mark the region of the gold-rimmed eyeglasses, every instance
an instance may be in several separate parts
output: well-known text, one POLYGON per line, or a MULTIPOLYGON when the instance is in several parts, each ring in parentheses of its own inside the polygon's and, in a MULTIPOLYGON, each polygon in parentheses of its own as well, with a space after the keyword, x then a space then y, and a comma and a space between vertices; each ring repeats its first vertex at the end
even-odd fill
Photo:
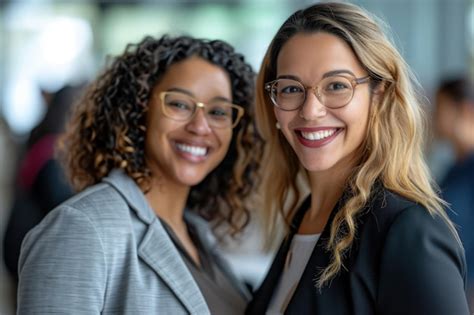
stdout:
POLYGON ((306 101, 308 90, 311 90, 322 104, 328 108, 334 109, 343 107, 349 103, 352 99, 356 86, 370 81, 370 76, 359 78, 349 76, 333 75, 324 78, 315 86, 306 86, 301 82, 295 79, 289 78, 280 78, 272 81, 265 84, 265 87, 274 105, 280 109, 286 111, 291 111, 299 109, 306 101))
POLYGON ((200 107, 203 110, 206 118, 209 125, 216 128, 234 128, 239 122, 244 113, 244 109, 240 106, 231 103, 222 99, 216 99, 206 104, 197 101, 191 96, 181 92, 170 91, 166 91, 159 94, 162 110, 165 116, 174 120, 181 121, 188 121, 192 119, 200 107))

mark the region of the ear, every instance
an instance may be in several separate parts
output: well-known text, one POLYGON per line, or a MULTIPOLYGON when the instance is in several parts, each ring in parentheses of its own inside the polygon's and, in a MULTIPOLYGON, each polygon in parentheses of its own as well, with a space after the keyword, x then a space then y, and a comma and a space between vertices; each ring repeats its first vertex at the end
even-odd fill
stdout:
POLYGON ((372 83, 371 83, 372 103, 374 104, 378 104, 381 100, 385 92, 386 86, 386 81, 385 81, 381 80, 383 81, 379 81, 372 83))
POLYGON ((385 91, 387 83, 385 80, 379 80, 381 81, 376 81, 372 83, 371 82, 372 93, 377 95, 379 94, 383 94, 385 91))
POLYGON ((277 120, 278 114, 277 116, 278 111, 276 107, 277 106, 273 106, 273 112, 275 120, 275 125, 277 129, 279 129, 282 127, 280 126, 280 128, 278 128, 276 124, 278 124, 279 126, 278 118, 277 120))

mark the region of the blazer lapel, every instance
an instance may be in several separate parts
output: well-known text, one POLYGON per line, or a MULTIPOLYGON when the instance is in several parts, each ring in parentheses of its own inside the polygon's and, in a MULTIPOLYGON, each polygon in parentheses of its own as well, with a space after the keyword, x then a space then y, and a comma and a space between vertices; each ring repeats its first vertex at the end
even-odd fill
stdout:
POLYGON ((278 282, 284 266, 285 260, 291 241, 285 239, 282 244, 278 251, 268 272, 266 277, 263 282, 260 286, 258 290, 254 293, 253 298, 246 310, 246 314, 264 314, 267 309, 278 282))
MULTIPOLYGON (((301 300, 307 301, 311 301, 312 305, 306 305, 308 310, 316 310, 321 308, 321 303, 329 301, 333 302, 342 300, 342 304, 345 296, 332 296, 332 292, 339 292, 336 290, 319 290, 316 286, 315 282, 320 272, 329 265, 331 258, 331 253, 326 249, 330 236, 331 225, 334 220, 335 216, 340 210, 350 196, 350 191, 346 190, 336 204, 331 213, 318 241, 314 248, 301 277, 297 287, 285 311, 285 314, 301 313, 301 300), (321 297, 324 293, 324 298, 321 297)), ((340 275, 335 279, 331 280, 331 287, 334 288, 340 280, 340 275)), ((340 314, 339 308, 345 305, 340 306, 334 305, 334 313, 340 314)), ((297 226, 297 230, 301 222, 297 226)))
POLYGON ((138 256, 153 269, 172 291, 191 314, 210 314, 207 304, 191 274, 177 249, 154 212, 150 207, 144 195, 134 181, 121 170, 114 170, 103 181, 111 185, 120 193, 137 216, 148 228, 142 241, 138 244, 138 256))
POLYGON ((277 286, 285 264, 287 254, 294 235, 297 231, 306 211, 308 210, 311 204, 311 197, 309 196, 303 202, 292 220, 292 222, 288 236, 284 239, 263 282, 260 287, 255 293, 252 300, 247 309, 246 314, 264 314, 267 309, 273 294, 277 286))
POLYGON ((191 314, 210 314, 210 312, 204 298, 201 293, 191 274, 187 268, 180 254, 174 245, 158 219, 153 221, 139 246, 138 251, 139 256, 160 276, 191 314))

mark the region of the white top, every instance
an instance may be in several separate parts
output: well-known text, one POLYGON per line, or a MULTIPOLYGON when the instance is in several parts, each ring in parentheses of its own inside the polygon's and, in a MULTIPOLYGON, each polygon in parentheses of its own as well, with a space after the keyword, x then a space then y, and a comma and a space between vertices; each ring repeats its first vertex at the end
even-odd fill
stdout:
POLYGON ((306 235, 300 234, 296 234, 292 240, 286 259, 285 265, 283 271, 276 289, 274 292, 268 308, 265 314, 270 315, 283 314, 296 289, 302 275, 315 246, 321 234, 310 234, 306 235))

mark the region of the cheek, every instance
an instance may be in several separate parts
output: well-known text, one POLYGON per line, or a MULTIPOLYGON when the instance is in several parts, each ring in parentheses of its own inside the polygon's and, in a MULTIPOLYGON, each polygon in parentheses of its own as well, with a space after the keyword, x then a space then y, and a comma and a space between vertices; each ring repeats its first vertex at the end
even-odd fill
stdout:
POLYGON ((275 117, 278 122, 280 126, 280 130, 277 130, 277 132, 282 132, 286 139, 289 140, 291 136, 292 132, 291 132, 289 127, 292 121, 295 119, 297 111, 293 112, 284 112, 276 110, 273 112, 275 113, 275 117))
POLYGON ((227 152, 231 142, 233 133, 232 130, 222 130, 216 134, 217 139, 218 139, 221 149, 223 156, 227 152))
POLYGON ((169 144, 168 137, 176 130, 182 127, 174 121, 161 117, 154 117, 148 121, 148 123, 145 137, 145 149, 149 154, 152 152, 162 152, 168 150, 169 144))
POLYGON ((149 122, 148 129, 153 136, 161 136, 166 135, 171 132, 185 128, 185 123, 177 121, 164 117, 160 115, 155 117, 149 122))
POLYGON ((358 146, 362 142, 367 133, 367 129, 369 124, 369 106, 364 107, 360 106, 353 111, 350 111, 345 114, 348 129, 355 141, 356 139, 358 146))

